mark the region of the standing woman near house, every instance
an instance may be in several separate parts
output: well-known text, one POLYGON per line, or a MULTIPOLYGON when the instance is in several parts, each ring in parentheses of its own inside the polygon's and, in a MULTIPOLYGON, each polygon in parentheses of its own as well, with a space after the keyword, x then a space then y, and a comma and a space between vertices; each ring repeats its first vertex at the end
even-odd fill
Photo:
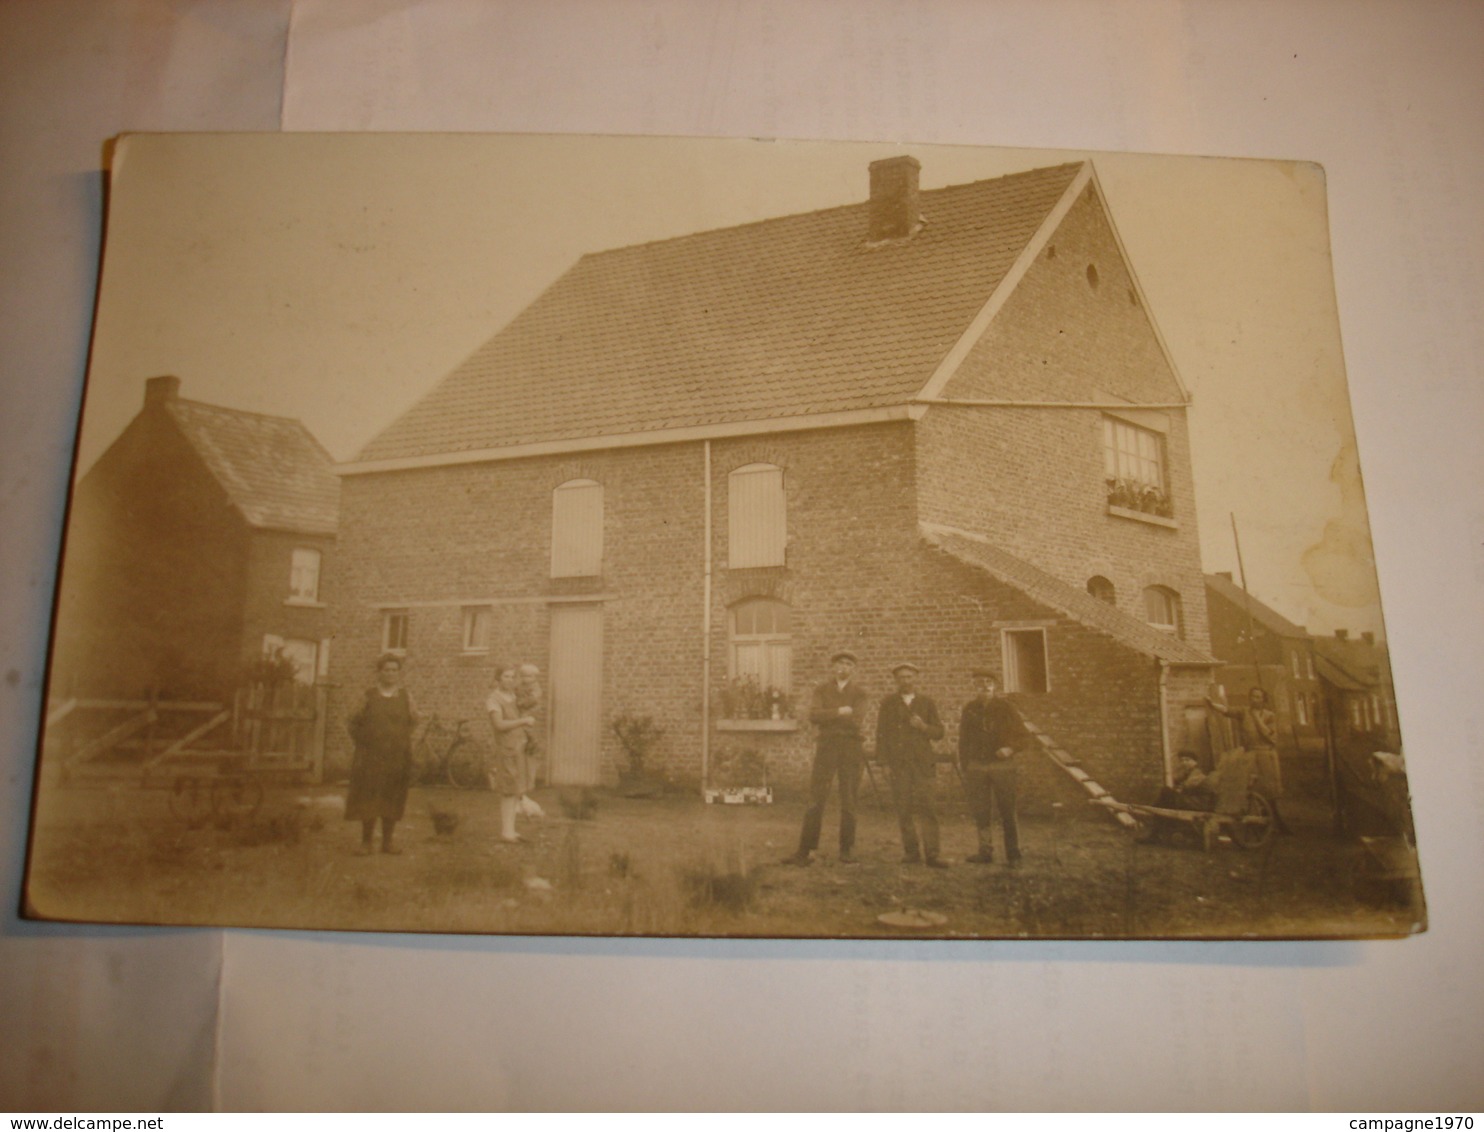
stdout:
POLYGON ((381 852, 391 854, 400 852, 393 845, 394 826, 403 817, 411 775, 411 735, 419 715, 402 683, 402 659, 394 654, 386 654, 378 659, 376 685, 367 691, 363 703, 347 724, 355 746, 345 807, 345 819, 362 822, 361 856, 372 854, 375 825, 379 819, 382 827, 381 852))
POLYGON ((500 840, 513 843, 522 840, 516 832, 516 816, 527 782, 527 754, 534 717, 521 711, 518 702, 519 676, 516 666, 501 666, 498 670, 497 682, 485 703, 494 733, 494 752, 489 774, 490 786, 499 796, 501 829, 500 840))
POLYGON ((1253 756, 1255 763, 1256 787, 1271 803, 1275 825, 1280 833, 1287 834, 1289 830, 1280 812, 1279 805, 1283 790, 1281 767, 1277 747, 1277 722, 1266 692, 1262 687, 1253 687, 1250 692, 1248 706, 1241 708, 1230 708, 1207 696, 1207 702, 1214 710, 1236 722, 1239 728, 1241 745, 1253 756))

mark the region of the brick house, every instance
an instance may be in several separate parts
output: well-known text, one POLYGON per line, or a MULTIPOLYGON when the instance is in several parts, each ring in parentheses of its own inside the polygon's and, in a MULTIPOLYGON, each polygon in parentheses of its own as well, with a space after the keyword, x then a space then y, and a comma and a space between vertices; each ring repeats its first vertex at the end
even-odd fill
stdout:
POLYGON ((1325 752, 1328 729, 1326 699, 1318 673, 1313 639, 1305 628, 1298 626, 1235 584, 1230 573, 1219 573, 1206 576, 1207 600, 1213 654, 1224 663, 1217 676, 1231 703, 1244 703, 1261 670, 1261 684, 1269 696, 1277 719, 1280 751, 1286 755, 1325 752))
POLYGON ((137 697, 152 689, 167 699, 229 699, 250 663, 276 648, 296 664, 296 678, 312 682, 328 664, 327 580, 335 547, 340 485, 330 457, 300 422, 181 399, 179 378, 166 376, 147 380, 143 408, 78 483, 73 494, 55 631, 53 690, 61 695, 137 697))
POLYGON ((1315 637, 1316 669, 1326 696, 1336 749, 1341 752, 1400 751, 1401 741, 1387 647, 1368 630, 1353 638, 1347 630, 1337 630, 1333 637, 1315 637))
POLYGON ((654 757, 677 781, 702 781, 731 753, 750 748, 765 756, 774 782, 801 782, 813 743, 801 709, 835 648, 853 647, 869 690, 886 693, 891 662, 911 657, 954 728, 973 665, 991 664, 1071 776, 1040 760, 1049 781, 1095 778, 1117 793, 1140 794, 1156 787, 1213 672, 1186 423, 1188 398, 1158 337, 1089 164, 1073 164, 924 192, 912 157, 873 162, 867 202, 587 255, 342 468, 341 583, 333 613, 338 711, 353 703, 382 649, 406 650, 408 682, 427 709, 458 718, 479 716, 495 663, 533 660, 550 673, 549 772, 554 783, 611 781, 622 758, 608 725, 622 711, 651 714, 666 733, 654 757))

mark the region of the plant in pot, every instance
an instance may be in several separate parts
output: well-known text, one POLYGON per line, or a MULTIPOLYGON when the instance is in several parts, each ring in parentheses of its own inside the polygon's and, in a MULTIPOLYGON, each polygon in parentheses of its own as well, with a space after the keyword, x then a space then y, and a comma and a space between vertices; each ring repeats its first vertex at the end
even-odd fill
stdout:
POLYGON ((768 783, 766 759, 757 749, 750 747, 725 748, 719 752, 711 774, 711 784, 706 791, 707 801, 733 804, 751 804, 772 802, 772 793, 768 783))

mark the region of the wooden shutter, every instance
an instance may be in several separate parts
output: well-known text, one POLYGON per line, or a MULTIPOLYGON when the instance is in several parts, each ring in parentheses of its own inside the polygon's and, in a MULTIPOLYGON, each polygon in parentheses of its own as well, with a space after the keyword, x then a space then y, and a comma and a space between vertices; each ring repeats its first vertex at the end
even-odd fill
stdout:
POLYGON ((595 576, 601 573, 604 513, 602 485, 590 480, 573 480, 558 486, 553 492, 551 573, 553 577, 595 576))
POLYGON ((733 568, 784 566, 786 535, 786 511, 782 468, 768 464, 750 464, 734 470, 729 476, 729 543, 728 566, 733 568))

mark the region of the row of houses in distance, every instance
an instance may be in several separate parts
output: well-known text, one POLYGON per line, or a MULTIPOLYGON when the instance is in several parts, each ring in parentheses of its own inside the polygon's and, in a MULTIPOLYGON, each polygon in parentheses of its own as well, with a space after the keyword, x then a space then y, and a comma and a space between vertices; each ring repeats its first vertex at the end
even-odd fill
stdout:
POLYGON ((893 662, 912 658, 939 701, 954 706, 971 695, 970 670, 987 663, 1064 763, 1124 797, 1150 793, 1165 777, 1215 683, 1240 693, 1253 648, 1299 752, 1317 741, 1321 688, 1361 704, 1358 728, 1395 720, 1383 661, 1366 663, 1350 640, 1316 641, 1257 601, 1234 616, 1230 581, 1201 571, 1187 416, 1190 400, 1154 323, 1089 162, 920 192, 916 160, 900 156, 871 164, 867 202, 587 255, 344 466, 334 468, 299 423, 186 402, 172 377, 150 380, 144 412, 77 486, 59 613, 53 683, 171 684, 200 695, 267 649, 291 656, 303 678, 329 681, 331 763, 348 758, 343 721, 382 652, 402 653, 421 705, 450 719, 478 716, 497 664, 533 660, 549 673, 549 776, 558 785, 611 781, 623 758, 608 724, 621 712, 650 715, 666 734, 654 758, 676 781, 700 781, 729 750, 756 749, 779 781, 804 779, 812 740, 800 708, 839 647, 859 653, 863 680, 884 694, 893 662))

